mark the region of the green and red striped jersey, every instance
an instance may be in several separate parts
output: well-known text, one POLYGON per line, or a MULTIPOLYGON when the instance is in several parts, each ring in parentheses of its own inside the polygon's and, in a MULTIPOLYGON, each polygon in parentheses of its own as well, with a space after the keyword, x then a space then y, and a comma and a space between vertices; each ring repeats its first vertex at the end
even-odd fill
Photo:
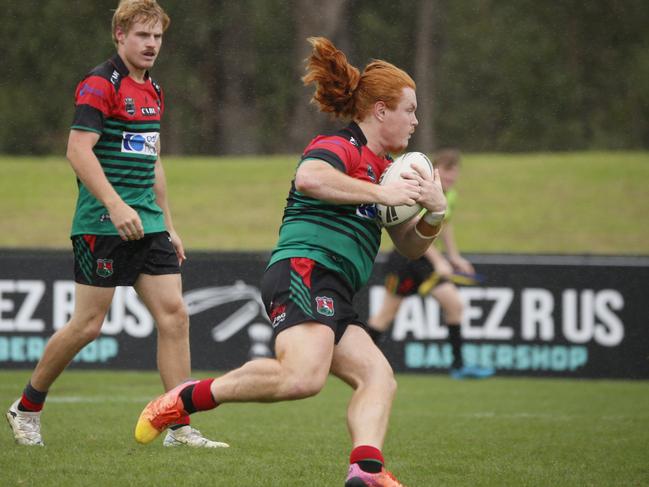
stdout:
MULTIPOLYGON (((129 71, 118 54, 96 67, 78 84, 75 95, 75 114, 71 129, 95 132, 101 136, 93 149, 108 180, 123 200, 137 211, 142 221, 145 233, 165 231, 163 212, 157 204, 153 188, 155 180, 155 165, 158 158, 157 146, 160 135, 160 121, 164 108, 163 95, 160 87, 146 74, 144 83, 139 83, 129 76, 129 71)), ((117 231, 111 220, 107 210, 78 179, 79 193, 71 231, 72 236, 81 234, 118 235, 117 231)))
MULTIPOLYGON (((378 218, 375 204, 355 205, 339 205, 312 198, 297 191, 293 180, 287 201, 277 244, 271 255, 269 266, 278 261, 293 257, 307 257, 345 277, 355 291, 360 289, 370 277, 381 239, 381 226, 378 218)), ((321 159, 351 177, 377 184, 390 159, 377 156, 366 145, 367 141, 360 127, 352 122, 348 127, 331 136, 318 136, 306 147, 300 162, 309 159, 321 159)))

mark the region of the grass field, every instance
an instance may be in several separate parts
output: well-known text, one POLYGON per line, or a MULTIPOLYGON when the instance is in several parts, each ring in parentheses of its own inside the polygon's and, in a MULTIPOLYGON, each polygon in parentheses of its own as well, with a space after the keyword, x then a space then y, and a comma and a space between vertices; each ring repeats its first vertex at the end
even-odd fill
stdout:
MULTIPOLYGON (((467 154, 464 158, 463 174, 458 185, 461 195, 458 212, 454 215, 456 235, 461 248, 466 252, 518 252, 632 254, 649 254, 649 226, 645 217, 649 212, 649 152, 587 152, 581 153, 526 154, 467 154)), ((213 250, 267 250, 274 246, 284 204, 297 160, 296 155, 250 158, 183 158, 169 157, 164 159, 174 220, 187 248, 213 250)), ((77 193, 73 173, 63 158, 22 158, 0 157, 0 220, 2 224, 0 247, 32 247, 69 248, 68 233, 77 193)))
MULTIPOLYGON (((269 405, 247 404, 221 406, 218 410, 194 416, 194 425, 208 435, 232 444, 227 450, 164 449, 159 441, 147 446, 137 445, 131 437, 135 421, 143 405, 160 390, 155 373, 69 371, 61 377, 50 394, 43 418, 44 448, 14 446, 8 427, 0 435, 0 486, 77 486, 204 485, 233 487, 300 486, 327 487, 343 485, 349 446, 344 420, 345 406, 351 393, 341 382, 332 379, 319 396, 304 401, 269 405)), ((479 382, 453 381, 443 376, 399 375, 399 393, 393 409, 391 428, 384 450, 390 468, 410 487, 451 486, 649 486, 649 389, 646 382, 505 379, 500 378, 479 382)), ((5 409, 19 393, 30 374, 22 371, 0 371, 0 403, 5 409)))

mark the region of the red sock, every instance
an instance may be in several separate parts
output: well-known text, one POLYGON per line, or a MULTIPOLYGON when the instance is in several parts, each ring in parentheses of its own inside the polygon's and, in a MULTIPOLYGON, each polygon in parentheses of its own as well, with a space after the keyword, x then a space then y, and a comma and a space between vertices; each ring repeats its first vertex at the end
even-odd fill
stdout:
POLYGON ((190 417, 191 416, 187 415, 176 421, 172 427, 172 429, 176 429, 179 427, 190 425, 190 417))
POLYGON ((353 449, 350 456, 350 464, 357 463, 363 461, 368 461, 379 462, 382 466, 384 463, 384 459, 380 450, 372 446, 366 445, 362 445, 353 449))
POLYGON ((20 407, 19 409, 29 412, 39 412, 43 409, 44 403, 38 403, 30 401, 23 392, 19 405, 20 407))
POLYGON ((193 389, 191 399, 196 411, 210 410, 218 406, 218 405, 211 393, 211 385, 215 378, 208 379, 202 380, 195 384, 193 389))

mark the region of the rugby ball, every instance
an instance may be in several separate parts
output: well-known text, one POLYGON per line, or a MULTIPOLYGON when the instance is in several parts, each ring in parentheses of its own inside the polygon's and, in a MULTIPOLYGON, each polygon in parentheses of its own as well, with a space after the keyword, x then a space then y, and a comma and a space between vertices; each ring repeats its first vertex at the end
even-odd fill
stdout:
MULTIPOLYGON (((429 177, 433 174, 433 165, 429 158, 424 154, 420 152, 409 152, 403 154, 393 161, 385 170, 381 176, 379 184, 383 185, 396 179, 401 178, 401 174, 405 172, 415 172, 412 166, 418 166, 424 170, 429 177)), ((399 206, 388 206, 377 204, 378 215, 384 227, 390 227, 406 222, 422 211, 422 207, 417 204, 410 206, 405 205, 399 206)))

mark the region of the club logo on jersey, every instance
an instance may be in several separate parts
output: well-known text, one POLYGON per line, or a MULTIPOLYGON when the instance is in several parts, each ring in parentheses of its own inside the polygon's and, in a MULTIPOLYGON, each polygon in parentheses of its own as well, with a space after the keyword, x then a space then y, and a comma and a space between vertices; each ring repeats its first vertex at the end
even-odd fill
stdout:
POLYGON ((273 328, 277 327, 281 322, 285 320, 286 316, 286 307, 285 303, 284 305, 278 305, 272 309, 269 317, 273 328))
POLYGON ((370 180, 374 183, 376 183, 377 178, 371 165, 368 164, 367 169, 367 175, 370 180))
POLYGON ((378 212, 376 204, 363 204, 356 207, 356 215, 362 218, 373 220, 378 217, 378 212))
POLYGON ((159 137, 159 133, 155 132, 137 133, 123 132, 121 152, 151 156, 157 156, 157 144, 159 137))
POLYGON ((334 316, 334 302, 332 298, 324 296, 317 296, 316 299, 317 308, 317 312, 325 316, 334 316))
POLYGON ((141 110, 141 114, 144 116, 155 116, 157 112, 155 107, 142 107, 141 110))
POLYGON ((357 147, 359 146, 359 145, 355 138, 351 136, 349 140, 351 144, 357 147))
POLYGON ((133 99, 134 98, 126 97, 124 99, 125 110, 128 114, 132 116, 135 115, 135 103, 133 99))
POLYGON ((97 267, 96 271, 97 275, 103 278, 110 277, 113 273, 113 259, 97 259, 97 267))

